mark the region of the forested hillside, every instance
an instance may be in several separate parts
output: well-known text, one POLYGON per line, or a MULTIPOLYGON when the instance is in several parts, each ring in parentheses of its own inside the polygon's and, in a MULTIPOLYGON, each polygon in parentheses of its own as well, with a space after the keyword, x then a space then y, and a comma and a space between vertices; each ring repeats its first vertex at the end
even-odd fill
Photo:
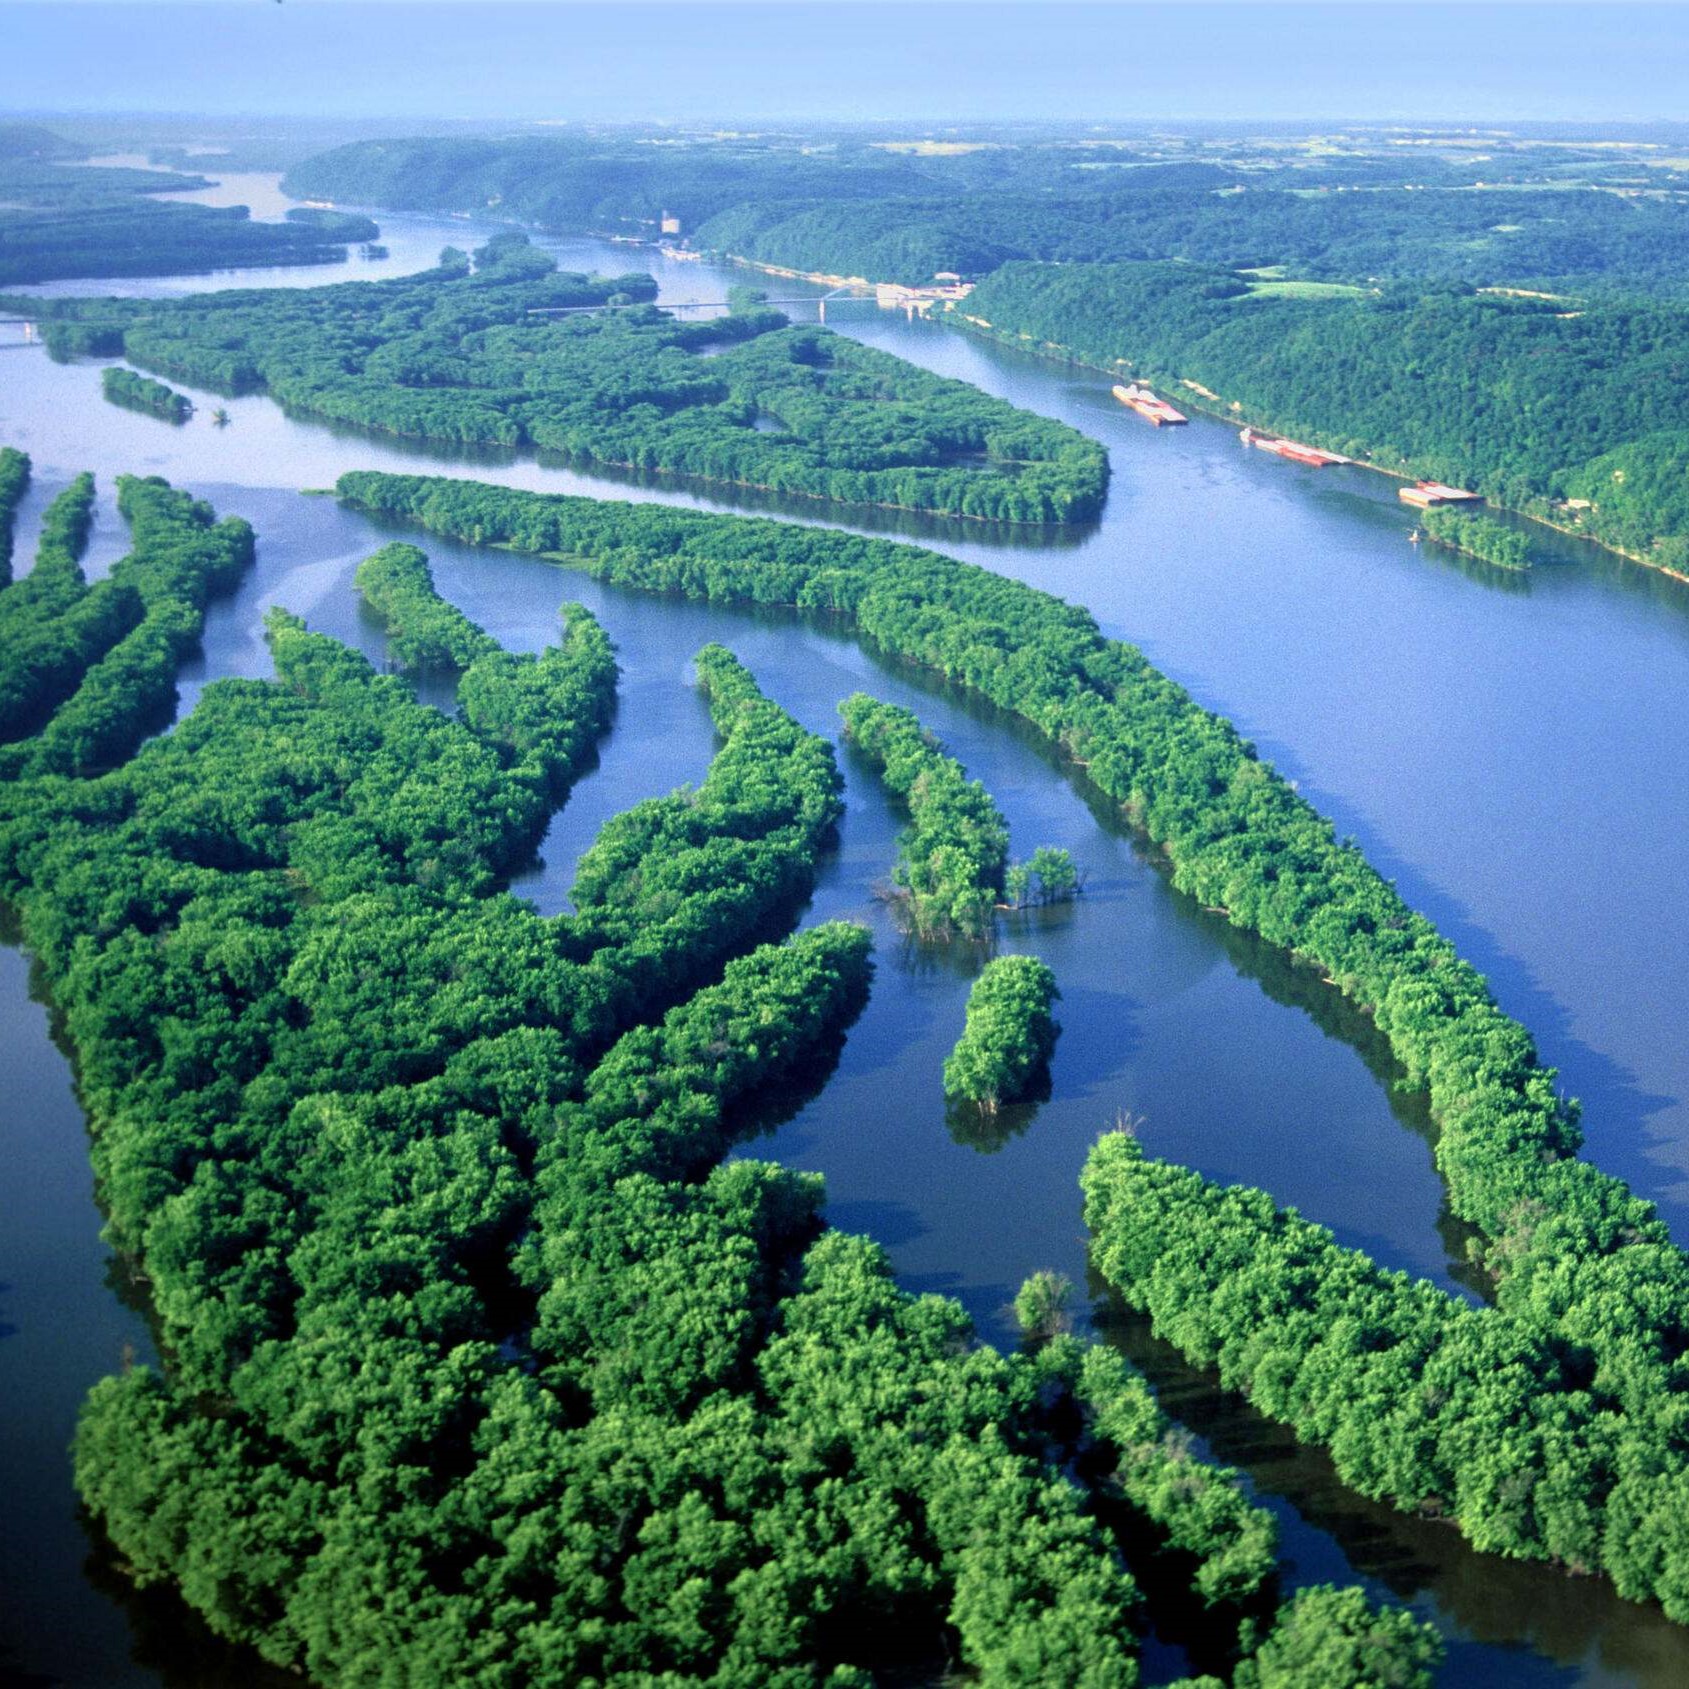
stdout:
POLYGON ((1018 341, 1025 336, 1083 361, 1140 377, 1194 381, 1236 407, 1230 413, 1392 469, 1472 487, 1510 507, 1539 513, 1678 570, 1689 565, 1689 384, 1689 318, 1673 304, 1609 301, 1580 310, 1565 301, 1443 290, 1425 295, 1392 288, 1362 297, 1309 298, 1256 288, 1237 274, 1182 265, 1015 265, 1004 266, 951 315, 1018 341))
POLYGON ((1616 152, 1493 140, 1496 155, 1464 159, 1457 150, 1391 148, 1389 136, 1351 135, 1349 148, 1245 143, 1170 145, 1170 137, 998 133, 986 125, 930 146, 860 133, 743 135, 525 137, 508 140, 415 138, 353 143, 296 164, 285 179, 291 193, 356 205, 499 215, 551 229, 656 232, 661 215, 674 216, 693 245, 788 266, 920 285, 942 270, 981 275, 1012 259, 1085 262, 1175 258, 1230 267, 1289 265, 1294 275, 1367 284, 1382 278, 1489 285, 1552 285, 1682 293, 1689 237, 1681 161, 1616 152))
POLYGON ((1015 259, 1081 263, 1172 259, 1237 268, 1286 266, 1296 277, 1365 284, 1379 280, 1640 290, 1681 295, 1689 241, 1689 209, 1676 200, 1634 200, 1591 189, 1309 191, 1226 178, 1172 187, 1152 170, 1142 180, 1079 192, 1066 182, 1036 195, 1011 189, 906 199, 758 200, 711 216, 692 235, 698 246, 777 265, 921 285, 942 270, 980 277, 1015 259))
POLYGON ((556 227, 653 227, 660 210, 679 214, 689 244, 778 266, 920 285, 947 271, 982 282, 962 311, 1023 344, 1027 338, 1107 368, 1191 380, 1237 403, 1239 415, 1405 472, 1454 481, 1674 570, 1689 568, 1689 482, 1685 482, 1683 277, 1689 274, 1689 200, 1672 156, 1489 137, 1495 153, 1464 160, 1449 148, 1405 152, 1352 135, 1353 152, 1237 143, 1172 162, 1148 142, 985 140, 922 148, 857 138, 807 150, 776 137, 642 149, 633 141, 398 141, 348 146, 295 167, 295 189, 374 203, 492 211, 556 227), (1297 287, 1309 281, 1356 289, 1354 296, 1314 297, 1297 287))
POLYGON ((1098 512, 1106 484, 1107 454, 1080 433, 818 327, 787 327, 779 313, 751 305, 726 316, 684 323, 654 308, 571 312, 566 308, 649 301, 656 285, 644 274, 608 279, 554 273, 554 263, 515 234, 498 237, 469 261, 454 253, 435 271, 395 281, 205 295, 174 301, 52 301, 28 308, 49 315, 49 335, 90 331, 114 337, 130 361, 178 380, 228 393, 263 389, 291 408, 378 431, 450 443, 540 448, 583 462, 668 471, 845 503, 893 505, 975 518, 1040 523, 1078 522, 1098 512))
MULTIPOLYGON (((816 1085, 870 985, 867 933, 831 923, 778 942, 807 896, 841 810, 832 750, 779 709, 721 646, 696 657, 721 747, 698 785, 612 819, 578 866, 573 915, 545 918, 498 888, 591 755, 617 681, 609 641, 584 610, 566 609, 563 640, 535 658, 508 654, 437 596, 422 553, 395 544, 359 570, 405 666, 467 662, 458 720, 418 704, 407 685, 278 608, 267 619, 275 679, 212 682, 190 717, 103 775, 39 774, 0 786, 0 876, 73 1046, 111 1238, 146 1285, 167 1364, 126 1370, 95 1388, 76 1440, 78 1486, 135 1580, 174 1585, 215 1630, 318 1682, 847 1685, 968 1669, 984 1684, 1134 1685, 1142 1572, 1182 1594, 1155 1622, 1240 1685, 1290 1689, 1313 1658, 1344 1681, 1426 1685, 1436 1641, 1405 1612, 1372 1610, 1358 1591, 1275 1588, 1272 1522, 1223 1471, 1193 1458, 1119 1356, 1058 1337, 1008 1357, 977 1346, 954 1302, 900 1292, 878 1247, 825 1229, 818 1180, 724 1154, 771 1087, 816 1085)), ((137 573, 169 572, 183 539, 158 524, 135 533, 137 573)), ((82 485, 57 526, 73 542, 82 485)))

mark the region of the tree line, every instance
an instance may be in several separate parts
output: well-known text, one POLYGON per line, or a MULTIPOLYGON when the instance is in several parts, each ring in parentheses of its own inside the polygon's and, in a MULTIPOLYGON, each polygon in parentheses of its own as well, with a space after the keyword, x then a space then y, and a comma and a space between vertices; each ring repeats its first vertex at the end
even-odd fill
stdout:
POLYGON ((300 207, 279 224, 253 221, 247 206, 217 207, 166 200, 159 196, 214 186, 184 155, 188 170, 170 171, 86 164, 87 149, 35 125, 4 125, 0 127, 0 287, 95 276, 147 276, 205 272, 243 265, 319 264, 344 261, 347 243, 373 241, 380 231, 366 216, 300 207))
POLYGON ((27 454, 17 448, 6 446, 0 448, 0 587, 11 582, 16 512, 28 488, 31 474, 31 461, 27 454))
MULTIPOLYGON (((1488 1388, 1504 1391, 1525 1424, 1550 1379, 1556 1401, 1588 1396, 1608 1435, 1590 1444, 1598 1462, 1584 1499, 1603 1566, 1627 1595, 1657 1599, 1673 1617, 1689 1617, 1677 1497, 1689 1497, 1689 1464, 1676 1431, 1677 1376, 1689 1357, 1689 1264, 1651 1205, 1580 1157, 1576 1106, 1562 1096, 1524 1028, 1501 1012, 1481 975, 1220 718, 1205 711, 1129 646, 1103 639, 1089 614, 1029 587, 912 547, 749 519, 615 505, 416 477, 351 473, 339 485, 348 502, 481 543, 510 543, 626 585, 730 602, 786 605, 847 621, 876 645, 974 689, 1050 737, 1162 852, 1175 887, 1315 968, 1376 1021, 1408 1086, 1423 1091, 1439 1128, 1435 1151, 1452 1212, 1483 1235, 1479 1259, 1494 1283, 1498 1311, 1487 1330, 1517 1333, 1546 1371, 1499 1370, 1488 1388)), ((1311 1369, 1311 1401, 1334 1427, 1347 1385, 1311 1369)), ((1590 1474, 1583 1455, 1559 1439, 1548 1446, 1580 1486, 1590 1474)), ((1513 1551, 1538 1554, 1542 1539, 1522 1531, 1513 1551)))
MULTIPOLYGON (((1414 1620, 1326 1588, 1278 1597, 1271 1517, 1186 1450, 1119 1358, 1062 1340, 1014 1357, 976 1346, 954 1301, 899 1291, 881 1249, 823 1227, 817 1179, 722 1155, 772 1092, 816 1084, 869 986, 868 935, 834 923, 781 942, 840 813, 832 751, 768 700, 730 652, 706 647, 697 668, 723 743, 697 789, 645 802, 608 824, 577 870, 574 915, 546 918, 499 888, 587 758, 615 681, 602 634, 554 654, 577 673, 552 712, 552 732, 577 748, 543 792, 464 699, 457 719, 418 704, 408 685, 278 608, 267 621, 275 679, 213 681, 188 718, 103 775, 36 774, 0 785, 0 878, 72 1041, 110 1239, 146 1277, 166 1369, 133 1368, 95 1388, 76 1436, 77 1484, 136 1578, 174 1584, 214 1629, 317 1681, 689 1682, 866 1685, 883 1671, 961 1663, 992 1684, 1133 1685, 1140 1597, 1126 1557, 1187 1587, 1207 1658, 1242 1681, 1288 1689, 1307 1657, 1423 1686, 1436 1647, 1414 1620)), ((367 576, 412 629, 432 615, 425 560, 391 555, 367 576)), ((130 481, 127 508, 137 517, 169 490, 130 481)))
POLYGON ((58 355, 115 350, 142 368, 226 394, 262 390, 293 409, 381 432, 445 443, 554 451, 575 462, 678 473, 806 498, 896 506, 988 520, 1065 524, 1095 517, 1107 486, 1107 454, 1079 432, 820 328, 787 326, 779 313, 753 305, 713 320, 683 323, 654 307, 545 317, 536 311, 654 300, 656 285, 648 275, 596 278, 560 273, 519 234, 504 234, 468 257, 453 253, 435 271, 388 282, 222 293, 171 300, 56 300, 28 307, 47 315, 49 347, 58 355))
POLYGON ((102 371, 102 391, 108 401, 153 415, 176 424, 184 423, 192 415, 194 407, 190 400, 167 385, 144 377, 124 368, 113 366, 102 371))
POLYGON ((388 628, 389 648, 401 672, 412 675, 440 670, 458 670, 457 700, 461 719, 499 756, 511 780, 557 803, 592 754, 592 747, 608 727, 618 674, 613 647, 598 622, 580 605, 563 606, 564 638, 536 655, 508 653, 470 619, 439 596, 424 552, 397 541, 362 561, 355 574, 355 588, 388 628))
POLYGON ((253 531, 240 517, 216 521, 212 508, 154 478, 119 477, 117 504, 132 531, 132 548, 103 581, 88 587, 78 562, 91 518, 93 483, 85 474, 62 493, 48 512, 37 569, 0 596, 0 739, 0 775, 9 780, 33 773, 89 774, 120 761, 167 718, 176 701, 175 678, 179 663, 197 644, 211 596, 232 587, 253 560, 253 531))
POLYGON ((46 513, 33 570, 0 596, 0 742, 9 742, 38 731, 52 712, 80 685, 86 669, 138 623, 143 611, 134 589, 109 580, 89 590, 80 563, 91 525, 94 490, 93 476, 84 472, 56 496, 46 513))
POLYGON ((1060 901, 1077 894, 1078 876, 1065 849, 1040 846, 1029 863, 1010 863, 1008 823, 981 782, 967 780, 964 769, 910 711, 858 692, 839 705, 848 742, 878 771, 885 786, 907 805, 911 825, 901 833, 893 883, 905 898, 914 930, 923 938, 957 936, 977 940, 990 935, 997 907, 1007 900, 1020 907, 1036 894, 1040 901, 1060 901))

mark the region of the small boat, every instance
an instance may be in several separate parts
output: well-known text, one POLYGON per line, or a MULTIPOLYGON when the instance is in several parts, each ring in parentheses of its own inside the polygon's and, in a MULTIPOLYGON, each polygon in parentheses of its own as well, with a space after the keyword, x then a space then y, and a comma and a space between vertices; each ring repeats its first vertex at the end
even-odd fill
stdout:
POLYGON ((1422 536, 1420 530, 1416 528, 1408 535, 1410 543, 1417 544, 1421 542, 1422 536))

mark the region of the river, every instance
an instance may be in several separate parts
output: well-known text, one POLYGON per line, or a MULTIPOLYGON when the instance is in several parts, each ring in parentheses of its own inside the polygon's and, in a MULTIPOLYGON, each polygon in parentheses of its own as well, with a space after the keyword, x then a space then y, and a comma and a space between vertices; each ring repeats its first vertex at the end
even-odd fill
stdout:
MULTIPOLYGON (((1485 972, 1585 1102, 1592 1153, 1656 1199, 1689 1242, 1689 1048, 1674 1026, 1687 924, 1675 892, 1689 864, 1680 818, 1689 733, 1689 590, 1580 544, 1533 529, 1540 567, 1520 578, 1413 545, 1391 482, 1359 470, 1310 471, 1243 449, 1220 422, 1158 432, 1112 401, 1106 380, 861 304, 828 310, 839 329, 1085 429, 1108 444, 1115 478, 1101 522, 1038 544, 1024 532, 860 512, 860 526, 905 533, 1078 601, 1244 729, 1485 972)), ((691 653, 712 638, 734 647, 775 698, 817 731, 836 732, 836 701, 858 686, 917 709, 1008 813, 1017 856, 1042 843, 1068 847, 1087 874, 1080 903, 1007 921, 1001 943, 1046 957, 1064 991, 1051 1100, 988 1143, 946 1118, 937 1078, 981 954, 907 944, 880 899, 900 820, 847 753, 847 819, 806 920, 850 915, 874 926, 880 960, 873 997, 823 1094, 747 1151, 826 1174, 833 1220, 885 1243, 906 1285, 958 1295, 990 1339, 1006 1339, 1005 1303, 1035 1267, 1084 1274, 1076 1173, 1098 1130, 1129 1117, 1152 1152, 1266 1188, 1384 1260, 1457 1288, 1461 1240, 1445 1218, 1420 1110, 1390 1091, 1388 1059, 1333 993, 1175 895, 1093 797, 1010 722, 813 626, 626 594, 533 561, 422 536, 444 593, 514 649, 544 644, 565 597, 589 603, 618 642, 624 674, 615 728, 516 889, 547 911, 565 907, 572 863, 607 815, 702 773, 715 741, 688 676, 691 653)), ((0 1666, 47 1682, 188 1685, 243 1677, 171 1602, 129 1598, 77 1521, 64 1451, 85 1388, 149 1342, 144 1323, 110 1289, 71 1078, 16 950, 0 951, 0 1015, 9 1054, 0 1243, 0 1472, 10 1504, 0 1567, 9 1594, 0 1666)), ((445 455, 289 417, 264 397, 230 401, 224 430, 202 412, 181 428, 101 402, 97 362, 60 365, 24 349, 0 355, 0 440, 31 451, 37 476, 19 525, 20 569, 47 499, 80 468, 96 469, 103 494, 90 572, 122 553, 110 482, 118 472, 161 473, 255 522, 259 565, 209 619, 203 655, 183 679, 184 710, 209 677, 266 674, 261 612, 279 602, 380 658, 381 633, 356 607, 351 571, 392 530, 299 489, 326 487, 348 467, 438 468, 522 486, 734 509, 769 507, 655 479, 583 475, 520 455, 445 455)), ((1341 1489, 1326 1463, 1189 1373, 1134 1325, 1105 1320, 1184 1420, 1278 1512, 1293 1579, 1363 1578, 1431 1615, 1451 1640, 1448 1684, 1674 1684, 1689 1680, 1689 1633, 1589 1582, 1471 1555, 1450 1530, 1372 1508, 1341 1489)), ((115 284, 65 283, 41 292, 168 293, 222 285, 298 285, 404 271, 488 233, 458 219, 381 216, 387 261, 115 284)), ((719 298, 746 274, 590 240, 546 240, 569 269, 654 268, 666 300, 719 298)), ((274 178, 232 178, 196 197, 274 207, 274 178)), ((1185 1669, 1178 1650, 1151 1644, 1151 1682, 1185 1669)))

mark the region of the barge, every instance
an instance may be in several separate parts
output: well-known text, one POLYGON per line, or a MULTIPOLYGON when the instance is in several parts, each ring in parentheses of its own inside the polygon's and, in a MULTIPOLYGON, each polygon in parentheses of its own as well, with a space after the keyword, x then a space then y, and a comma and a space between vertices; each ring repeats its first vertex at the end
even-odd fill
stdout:
POLYGON ((1134 384, 1113 386, 1112 393, 1117 400, 1158 426, 1181 425, 1188 423, 1188 418, 1148 389, 1134 384))
POLYGON ((1481 494, 1435 482, 1421 480, 1413 486, 1398 489, 1398 497, 1410 506, 1421 509, 1460 504, 1481 504, 1486 502, 1481 494))
POLYGON ((1258 432, 1251 427, 1245 427, 1240 434, 1242 444, 1268 451, 1292 461, 1316 467, 1352 464, 1354 460, 1339 454, 1283 438, 1258 432))

